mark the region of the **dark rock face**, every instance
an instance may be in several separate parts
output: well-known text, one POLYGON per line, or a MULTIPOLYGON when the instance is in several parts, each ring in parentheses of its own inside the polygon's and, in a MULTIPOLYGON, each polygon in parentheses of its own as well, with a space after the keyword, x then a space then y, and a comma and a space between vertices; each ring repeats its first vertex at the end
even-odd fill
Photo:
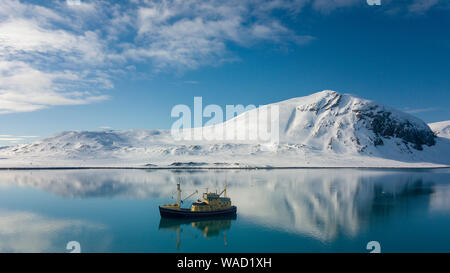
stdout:
POLYGON ((423 150, 422 145, 426 145, 431 146, 435 144, 435 134, 426 125, 422 128, 416 126, 407 120, 400 120, 392 117, 392 113, 387 111, 380 111, 376 112, 368 111, 358 111, 357 116, 358 117, 367 121, 365 124, 368 129, 373 131, 376 134, 377 138, 374 143, 376 145, 383 145, 382 137, 387 138, 394 137, 402 139, 405 143, 412 143, 414 148, 418 150, 423 150))
POLYGON ((205 162, 173 162, 173 163, 169 165, 172 166, 186 167, 199 166, 204 166, 209 164, 205 162))

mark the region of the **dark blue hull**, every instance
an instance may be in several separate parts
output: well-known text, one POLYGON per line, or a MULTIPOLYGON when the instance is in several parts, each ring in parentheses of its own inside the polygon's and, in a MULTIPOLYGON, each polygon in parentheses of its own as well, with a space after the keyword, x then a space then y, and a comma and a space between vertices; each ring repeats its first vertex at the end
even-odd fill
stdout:
POLYGON ((205 212, 193 212, 189 210, 191 209, 183 209, 177 210, 164 208, 160 206, 159 208, 161 217, 170 218, 194 218, 209 217, 220 216, 235 215, 237 211, 237 210, 236 206, 233 206, 228 209, 222 210, 213 211, 205 212))

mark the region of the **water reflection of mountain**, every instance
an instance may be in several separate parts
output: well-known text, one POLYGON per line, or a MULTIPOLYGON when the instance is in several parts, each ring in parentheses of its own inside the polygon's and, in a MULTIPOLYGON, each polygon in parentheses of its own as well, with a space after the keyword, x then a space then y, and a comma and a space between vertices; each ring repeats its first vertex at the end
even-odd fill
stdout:
POLYGON ((372 204, 370 208, 371 212, 371 215, 376 217, 381 215, 385 216, 395 212, 400 207, 407 207, 421 205, 417 202, 425 202, 424 206, 425 208, 430 201, 430 197, 435 192, 433 183, 426 183, 422 179, 418 179, 407 183, 402 188, 397 191, 393 192, 385 192, 383 188, 378 185, 374 185, 374 195, 372 204))
POLYGON ((446 169, 440 170, 396 170, 320 169, 299 169, 301 170, 218 171, 175 172, 166 170, 148 172, 140 170, 79 170, 57 171, 10 171, 0 173, 0 187, 18 186, 38 188, 57 195, 67 197, 90 198, 102 197, 155 198, 166 199, 172 195, 177 179, 181 178, 185 190, 209 188, 220 188, 226 179, 229 186, 229 194, 238 208, 238 213, 243 220, 292 233, 309 235, 323 241, 332 240, 340 234, 351 236, 358 234, 364 226, 370 224, 370 217, 390 217, 390 215, 406 213, 411 207, 438 210, 448 210, 450 195, 450 171, 446 169))
POLYGON ((159 226, 159 230, 172 230, 176 232, 177 236, 177 249, 180 247, 181 241, 182 226, 190 226, 196 229, 200 230, 204 238, 218 237, 223 233, 224 240, 224 244, 227 245, 226 236, 226 231, 230 229, 232 224, 232 221, 236 220, 236 215, 232 215, 230 216, 212 217, 208 218, 196 219, 179 219, 161 218, 159 226))

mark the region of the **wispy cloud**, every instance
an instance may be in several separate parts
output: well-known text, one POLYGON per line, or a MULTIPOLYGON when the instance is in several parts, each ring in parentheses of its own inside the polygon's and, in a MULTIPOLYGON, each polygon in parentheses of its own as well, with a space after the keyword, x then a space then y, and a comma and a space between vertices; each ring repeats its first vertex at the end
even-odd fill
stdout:
POLYGON ((92 86, 98 84, 98 78, 89 79, 83 72, 65 71, 45 71, 34 68, 31 64, 20 61, 12 61, 0 60, 0 114, 16 112, 24 112, 33 111, 51 106, 83 104, 90 103, 107 99, 108 95, 96 95, 88 91, 77 91, 84 84, 92 86))
POLYGON ((313 37, 296 33, 285 26, 273 15, 273 11, 282 9, 296 12, 295 5, 302 5, 303 1, 276 1, 272 3, 265 1, 239 1, 187 0, 183 1, 169 0, 166 1, 139 1, 143 4, 138 7, 136 14, 137 22, 137 37, 135 45, 130 46, 125 52, 127 56, 137 60, 146 59, 152 61, 156 69, 174 68, 179 69, 194 69, 204 65, 213 65, 235 60, 237 59, 227 48, 228 43, 233 43, 246 47, 261 42, 305 44, 311 41, 313 37), (290 2, 293 6, 288 6, 290 2))
POLYGON ((433 7, 439 4, 440 1, 441 3, 444 1, 438 0, 414 0, 413 3, 408 6, 408 8, 409 12, 414 13, 418 13, 422 14, 426 12, 432 8, 433 7))
POLYGON ((429 108, 425 108, 409 109, 405 109, 404 112, 412 114, 428 112, 437 111, 442 109, 438 107, 427 107, 429 108))
POLYGON ((192 80, 188 80, 183 82, 186 84, 193 84, 191 85, 199 84, 199 82, 197 81, 192 80))
POLYGON ((0 12, 0 114, 33 111, 53 106, 83 104, 104 100, 109 98, 99 90, 110 89, 113 85, 108 75, 101 71, 108 57, 108 53, 97 32, 88 30, 80 32, 70 28, 71 22, 70 16, 64 16, 63 11, 42 6, 24 3, 16 0, 3 0, 0 12))
POLYGON ((286 27, 271 12, 282 9, 296 13, 306 1, 294 1, 280 0, 269 3, 263 0, 232 1, 190 0, 183 1, 171 0, 152 1, 142 0, 130 0, 119 4, 106 1, 77 1, 55 0, 51 4, 14 0, 3 0, 0 12, 0 114, 34 111, 54 106, 86 104, 104 100, 110 98, 105 91, 114 87, 112 79, 116 74, 123 75, 132 62, 149 62, 153 64, 152 72, 170 69, 182 70, 195 69, 204 65, 216 65, 238 59, 228 48, 228 42, 247 47, 259 42, 306 44, 312 40, 311 36, 298 34, 286 27))
MULTIPOLYGON (((277 44, 281 47, 295 47, 310 43, 315 38, 310 34, 291 29, 281 18, 291 18, 301 15, 305 9, 326 14, 338 9, 365 5, 363 0, 232 0, 225 1, 203 0, 129 0, 119 2, 100 0, 88 0, 74 1, 60 0, 46 1, 2 0, 0 11, 0 114, 34 111, 54 106, 88 104, 109 99, 107 90, 114 88, 114 77, 122 77, 128 73, 156 73, 161 71, 176 72, 207 66, 215 66, 239 60, 239 56, 230 49, 237 46, 247 48, 263 43, 277 44), (135 71, 137 63, 151 64, 151 71, 135 71)), ((444 0, 408 0, 401 8, 408 7, 409 13, 422 13, 444 4, 444 0)), ((382 5, 398 6, 395 1, 387 0, 382 5)))
POLYGON ((386 7, 385 12, 390 15, 398 15, 419 16, 424 15, 428 12, 435 9, 444 8, 450 8, 450 1, 446 0, 407 0, 403 1, 391 0, 382 0, 382 6, 386 7))
POLYGON ((342 8, 346 8, 357 5, 362 5, 366 4, 365 1, 357 0, 314 0, 312 5, 314 9, 315 9, 323 13, 329 13, 337 9, 342 8))
POLYGON ((16 144, 21 142, 28 141, 28 140, 37 138, 40 136, 23 136, 5 135, 0 135, 0 142, 3 142, 12 144, 16 144))

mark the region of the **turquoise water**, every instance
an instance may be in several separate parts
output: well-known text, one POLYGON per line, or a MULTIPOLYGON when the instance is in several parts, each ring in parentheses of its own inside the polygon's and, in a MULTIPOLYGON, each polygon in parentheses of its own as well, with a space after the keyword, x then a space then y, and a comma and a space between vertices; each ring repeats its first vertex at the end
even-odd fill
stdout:
MULTIPOLYGON (((68 252, 65 245, 70 241, 80 242, 82 252, 370 252, 366 248, 368 241, 379 241, 382 252, 450 252, 450 169, 420 170, 317 169, 296 170, 207 170, 203 171, 139 170, 80 170, 0 171, 0 252, 68 252), (236 219, 209 219, 205 221, 179 221, 161 220, 157 205, 175 201, 176 195, 176 181, 182 180, 183 197, 198 189, 201 193, 208 187, 210 191, 221 190, 224 182, 228 183, 228 194, 239 210, 236 219)), ((200 194, 193 197, 190 202, 200 198, 200 194)))

